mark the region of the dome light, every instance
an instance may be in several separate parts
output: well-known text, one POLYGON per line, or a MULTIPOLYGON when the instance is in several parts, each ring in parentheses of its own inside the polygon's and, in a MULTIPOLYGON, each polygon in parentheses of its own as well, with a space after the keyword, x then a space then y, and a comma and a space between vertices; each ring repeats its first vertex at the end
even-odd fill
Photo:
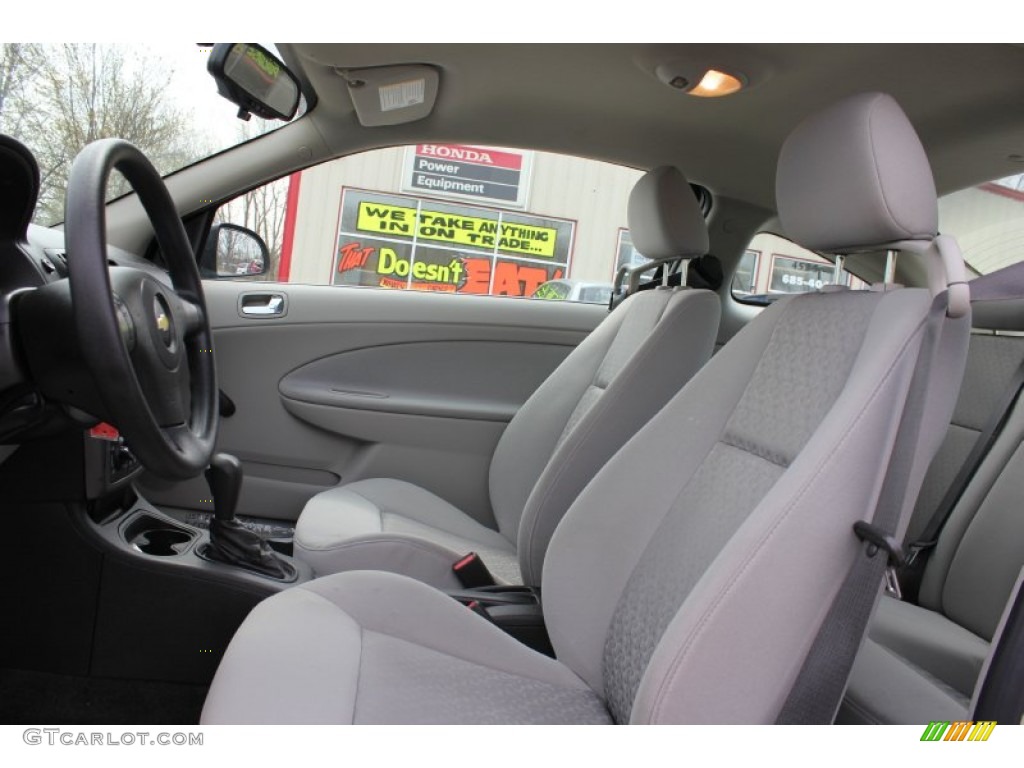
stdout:
POLYGON ((708 69, 697 85, 687 92, 691 95, 701 97, 719 97, 729 95, 738 91, 744 86, 741 80, 733 75, 713 69, 708 69))

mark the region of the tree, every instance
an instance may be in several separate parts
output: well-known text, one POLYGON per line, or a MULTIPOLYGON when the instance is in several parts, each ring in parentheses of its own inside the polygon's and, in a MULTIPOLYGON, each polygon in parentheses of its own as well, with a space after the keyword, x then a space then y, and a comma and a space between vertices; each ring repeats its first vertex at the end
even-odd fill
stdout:
MULTIPOLYGON (((14 76, 11 81, 19 95, 16 113, 3 118, 15 127, 9 131, 29 144, 40 166, 42 186, 35 219, 46 224, 63 219, 63 203, 72 160, 85 145, 100 138, 120 137, 138 146, 163 174, 192 161, 206 153, 188 116, 170 103, 166 94, 173 72, 142 53, 125 53, 123 49, 96 44, 66 44, 8 51, 5 45, 5 66, 9 59, 14 76)), ((116 173, 107 194, 111 197, 128 190, 127 182, 116 173)))
MULTIPOLYGON (((171 102, 168 93, 174 71, 140 50, 93 44, 38 45, 4 43, 0 52, 0 129, 22 140, 34 153, 41 170, 41 192, 34 220, 48 225, 64 218, 64 199, 72 161, 84 146, 100 138, 120 137, 140 147, 162 175, 211 153, 204 136, 192 116, 171 102)), ((265 241, 270 252, 268 273, 261 279, 276 279, 281 251, 288 183, 286 179, 259 187, 229 203, 218 212, 218 220, 230 221, 256 231, 265 241)), ((254 118, 238 127, 240 142, 277 128, 277 123, 254 118)), ((129 190, 127 182, 115 172, 108 187, 108 199, 129 190)))
MULTIPOLYGON (((276 280, 278 276, 283 237, 289 181, 286 177, 256 188, 223 206, 218 210, 217 220, 240 225, 255 231, 267 244, 269 252, 269 264, 266 274, 253 279, 276 280)), ((239 124, 239 141, 245 141, 274 129, 275 123, 253 117, 250 121, 239 124)))
POLYGON ((0 131, 13 135, 20 134, 28 109, 24 100, 26 89, 38 74, 43 63, 44 55, 41 45, 17 43, 4 43, 0 48, 0 131))

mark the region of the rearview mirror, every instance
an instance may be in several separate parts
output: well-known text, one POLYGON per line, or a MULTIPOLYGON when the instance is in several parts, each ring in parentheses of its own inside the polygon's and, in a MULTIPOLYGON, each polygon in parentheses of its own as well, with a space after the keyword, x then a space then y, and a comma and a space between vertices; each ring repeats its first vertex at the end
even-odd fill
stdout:
POLYGON ((278 58, 260 45, 237 43, 217 43, 209 56, 208 70, 217 83, 219 93, 240 107, 238 115, 241 119, 248 120, 251 114, 264 119, 292 120, 298 108, 300 99, 299 83, 296 78, 278 58))
POLYGON ((269 250, 263 239, 253 231, 237 225, 222 222, 211 227, 200 261, 200 273, 203 278, 224 278, 251 277, 266 274, 270 267, 269 250))

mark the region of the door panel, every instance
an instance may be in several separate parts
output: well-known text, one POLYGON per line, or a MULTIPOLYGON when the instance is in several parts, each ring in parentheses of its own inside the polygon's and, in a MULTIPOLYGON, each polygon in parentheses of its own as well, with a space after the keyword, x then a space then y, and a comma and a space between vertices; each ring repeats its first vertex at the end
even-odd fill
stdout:
MULTIPOLYGON (((219 386, 238 408, 233 416, 222 419, 218 449, 238 455, 247 471, 238 512, 268 518, 295 519, 310 495, 335 485, 369 477, 394 477, 423 485, 488 525, 495 524, 486 491, 490 457, 508 421, 531 393, 606 314, 604 307, 571 303, 320 286, 210 281, 205 286, 215 340, 219 386), (247 295, 282 294, 285 311, 279 315, 242 314, 247 295)), ((209 509, 209 490, 201 478, 171 486, 145 477, 142 490, 154 503, 188 509, 209 509)))
POLYGON ((535 372, 553 370, 565 356, 564 345, 502 341, 425 341, 356 349, 317 360, 292 372, 281 381, 279 388, 289 411, 289 403, 298 402, 382 412, 507 422, 536 387, 535 372))

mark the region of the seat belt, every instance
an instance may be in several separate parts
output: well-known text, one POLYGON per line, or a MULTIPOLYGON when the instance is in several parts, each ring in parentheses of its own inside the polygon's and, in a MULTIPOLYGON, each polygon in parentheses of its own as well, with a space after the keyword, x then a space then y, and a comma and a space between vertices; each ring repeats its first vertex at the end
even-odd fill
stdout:
POLYGON ((938 342, 946 312, 946 294, 940 294, 934 301, 924 324, 921 346, 893 447, 889 464, 878 499, 872 523, 860 521, 853 526, 854 532, 863 543, 862 550, 854 560, 818 632, 776 721, 777 724, 831 724, 844 694, 851 669, 879 594, 879 586, 884 575, 890 588, 898 590, 894 570, 902 564, 902 548, 895 536, 898 527, 922 427, 929 374, 939 346, 938 342))
POLYGON ((939 536, 960 498, 1001 432, 1024 386, 1024 360, 1014 373, 1006 389, 968 455, 921 534, 907 548, 908 552, 906 562, 898 575, 905 600, 916 603, 928 556, 937 544, 939 536))

